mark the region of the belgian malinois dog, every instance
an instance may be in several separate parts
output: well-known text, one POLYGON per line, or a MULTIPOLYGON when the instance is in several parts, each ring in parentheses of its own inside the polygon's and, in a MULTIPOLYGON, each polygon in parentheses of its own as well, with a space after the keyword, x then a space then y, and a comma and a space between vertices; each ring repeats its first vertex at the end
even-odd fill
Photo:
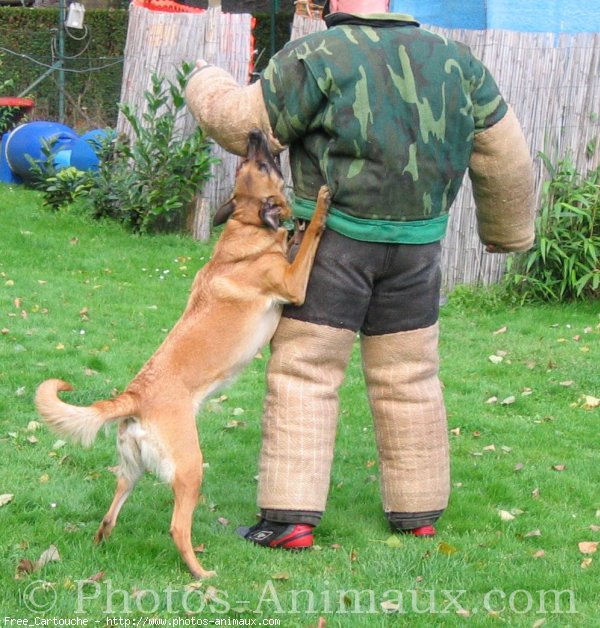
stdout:
POLYGON ((247 157, 238 168, 232 199, 216 213, 215 224, 227 222, 211 259, 196 275, 185 311, 158 349, 123 392, 114 399, 98 401, 87 407, 70 405, 59 398, 57 392, 72 390, 71 384, 58 379, 48 379, 39 386, 35 400, 38 412, 53 430, 87 446, 93 442, 100 428, 109 421, 118 420, 118 448, 120 456, 116 494, 95 536, 96 543, 106 539, 115 526, 119 512, 141 475, 148 469, 170 484, 174 493, 174 507, 170 529, 173 540, 194 578, 205 578, 215 574, 202 567, 194 552, 191 535, 193 515, 200 494, 203 466, 195 418, 203 401, 233 379, 271 338, 279 322, 283 304, 303 304, 309 276, 320 239, 324 230, 329 204, 329 191, 324 185, 320 190, 314 216, 306 230, 295 259, 290 263, 287 256, 287 231, 279 226, 281 220, 292 216, 284 194, 284 181, 262 131, 254 130, 249 135, 247 157))

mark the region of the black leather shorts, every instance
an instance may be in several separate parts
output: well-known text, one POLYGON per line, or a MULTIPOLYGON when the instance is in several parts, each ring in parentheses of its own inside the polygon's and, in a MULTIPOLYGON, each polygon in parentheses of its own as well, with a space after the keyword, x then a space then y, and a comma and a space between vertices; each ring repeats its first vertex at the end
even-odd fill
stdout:
POLYGON ((365 335, 379 335, 424 328, 432 325, 438 320, 441 279, 440 259, 441 255, 441 242, 426 244, 389 244, 364 242, 351 239, 329 229, 325 231, 319 247, 309 283, 304 306, 285 306, 283 315, 293 319, 361 332, 365 335))

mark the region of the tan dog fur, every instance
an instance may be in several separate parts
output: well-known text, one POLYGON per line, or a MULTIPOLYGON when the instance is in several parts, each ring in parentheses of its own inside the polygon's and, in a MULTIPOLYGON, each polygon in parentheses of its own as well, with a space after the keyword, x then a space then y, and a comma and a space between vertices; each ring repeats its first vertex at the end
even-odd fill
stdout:
POLYGON ((100 428, 109 421, 119 420, 118 443, 120 462, 116 492, 112 503, 95 536, 97 543, 107 538, 115 526, 119 512, 139 477, 148 469, 172 485, 175 501, 170 530, 174 542, 193 576, 201 579, 215 574, 202 568, 194 552, 191 535, 193 515, 200 493, 203 465, 195 419, 200 404, 211 394, 234 378, 272 336, 278 324, 283 303, 301 304, 304 299, 309 275, 325 224, 330 194, 325 186, 320 190, 316 211, 293 262, 287 260, 287 231, 278 227, 278 220, 292 215, 283 192, 283 180, 261 131, 250 133, 247 158, 239 168, 231 201, 218 214, 216 222, 228 220, 211 259, 196 275, 185 311, 164 341, 122 394, 112 400, 98 401, 87 407, 74 406, 61 401, 56 392, 73 390, 67 382, 51 378, 39 385, 35 401, 39 413, 52 429, 85 445, 91 444, 100 428))

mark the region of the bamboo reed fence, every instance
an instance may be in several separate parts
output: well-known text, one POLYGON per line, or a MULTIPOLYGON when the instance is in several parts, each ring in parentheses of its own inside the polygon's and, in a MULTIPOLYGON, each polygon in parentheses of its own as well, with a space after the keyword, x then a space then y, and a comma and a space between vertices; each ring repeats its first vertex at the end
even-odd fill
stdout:
MULTIPOLYGON (((182 62, 194 63, 198 58, 228 70, 242 85, 248 81, 253 51, 252 27, 253 17, 248 14, 224 14, 218 5, 205 11, 181 12, 167 12, 151 10, 132 2, 130 9, 127 39, 125 47, 121 103, 133 105, 142 115, 146 110, 144 94, 151 86, 151 77, 153 73, 173 81, 182 62)), ((212 154, 221 161, 213 167, 213 176, 196 199, 195 207, 191 209, 188 222, 189 228, 197 239, 206 240, 210 235, 210 212, 226 200, 232 189, 238 158, 215 145, 212 154)), ((196 124, 191 114, 187 113, 180 120, 180 128, 183 134, 192 132, 196 124)), ((121 113, 117 125, 118 131, 131 135, 131 128, 121 113)))
MULTIPOLYGON (((550 33, 523 33, 510 31, 446 29, 424 26, 435 32, 466 43, 486 65, 496 80, 505 98, 513 107, 520 121, 534 158, 538 199, 541 195, 543 180, 547 177, 537 153, 542 152, 555 162, 568 154, 582 174, 600 164, 600 33, 561 35, 550 33)), ((506 256, 486 254, 479 240, 469 178, 465 176, 465 182, 452 208, 448 232, 443 244, 444 287, 449 290, 458 284, 490 284, 500 280, 505 272, 506 256)), ((323 21, 297 13, 294 17, 291 39, 324 29, 323 21)))

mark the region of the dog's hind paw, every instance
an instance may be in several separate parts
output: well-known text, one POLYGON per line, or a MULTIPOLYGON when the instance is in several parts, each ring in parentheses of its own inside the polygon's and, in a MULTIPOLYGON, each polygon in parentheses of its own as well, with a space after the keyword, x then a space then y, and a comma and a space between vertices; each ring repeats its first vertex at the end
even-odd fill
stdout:
POLYGON ((208 570, 202 569, 198 571, 196 571, 196 570, 192 572, 193 577, 197 580, 202 580, 214 577, 217 575, 217 572, 213 570, 208 570))

